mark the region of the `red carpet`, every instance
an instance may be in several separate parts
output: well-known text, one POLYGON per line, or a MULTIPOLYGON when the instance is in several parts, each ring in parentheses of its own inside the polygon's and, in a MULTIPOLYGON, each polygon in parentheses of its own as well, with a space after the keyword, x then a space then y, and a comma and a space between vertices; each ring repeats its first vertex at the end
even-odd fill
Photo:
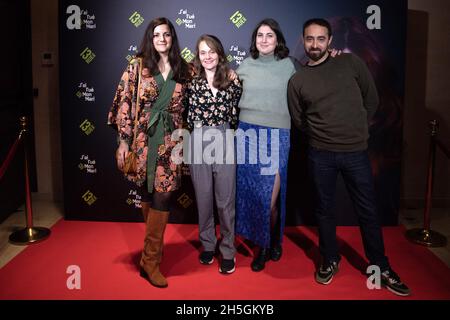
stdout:
POLYGON ((365 277, 362 273, 365 263, 359 231, 356 227, 338 227, 341 252, 343 256, 340 271, 329 286, 316 284, 313 277, 315 263, 318 259, 317 235, 314 228, 298 227, 287 228, 283 256, 280 262, 268 262, 264 271, 255 274, 250 268, 251 258, 241 245, 237 258, 237 268, 234 274, 225 276, 218 273, 217 259, 210 267, 198 264, 199 243, 197 239, 197 225, 168 225, 165 240, 164 257, 161 270, 168 277, 169 287, 165 289, 154 288, 138 276, 137 266, 143 241, 144 225, 137 223, 116 223, 65 221, 61 220, 52 229, 52 236, 44 242, 30 246, 0 270, 0 299, 192 299, 262 299, 266 300, 293 299, 450 299, 450 269, 426 248, 409 243, 404 236, 402 227, 384 227, 387 254, 393 267, 410 287, 413 293, 411 297, 405 298, 396 296, 386 290, 367 290, 365 277), (81 290, 69 290, 65 284, 69 275, 65 272, 70 264, 81 267, 81 290))

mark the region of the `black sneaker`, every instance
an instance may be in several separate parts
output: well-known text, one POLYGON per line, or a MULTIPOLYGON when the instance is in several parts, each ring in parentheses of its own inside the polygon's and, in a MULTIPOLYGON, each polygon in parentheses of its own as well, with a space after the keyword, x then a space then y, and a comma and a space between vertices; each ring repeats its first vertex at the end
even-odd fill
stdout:
POLYGON ((270 250, 267 248, 260 248, 260 250, 258 254, 254 259, 251 264, 251 267, 252 271, 257 272, 258 272, 262 271, 265 267, 265 263, 270 260, 270 250))
POLYGON ((200 263, 205 265, 209 265, 213 263, 214 259, 214 251, 204 251, 200 254, 199 259, 200 263))
POLYGON ((385 287, 390 291, 397 295, 402 296, 409 296, 411 292, 410 291, 410 290, 405 284, 401 282, 400 277, 391 269, 389 269, 381 273, 381 283, 383 287, 385 287))
POLYGON ((219 272, 223 274, 230 274, 234 272, 235 270, 235 258, 231 259, 222 259, 219 269, 219 272))
POLYGON ((331 261, 333 262, 326 263, 322 263, 318 270, 316 271, 315 275, 315 279, 318 283, 326 285, 330 283, 332 280, 334 275, 338 272, 338 268, 339 262, 331 261))
POLYGON ((276 262, 280 260, 282 255, 282 246, 280 245, 275 245, 270 248, 270 258, 271 260, 276 262))

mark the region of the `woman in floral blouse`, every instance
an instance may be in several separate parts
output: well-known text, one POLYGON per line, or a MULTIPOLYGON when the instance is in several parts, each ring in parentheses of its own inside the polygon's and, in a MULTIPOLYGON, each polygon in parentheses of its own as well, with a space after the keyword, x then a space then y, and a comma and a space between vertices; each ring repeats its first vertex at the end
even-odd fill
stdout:
POLYGON ((237 107, 242 91, 240 80, 235 76, 229 78, 230 71, 226 59, 223 47, 219 39, 211 35, 202 35, 197 42, 197 51, 194 65, 197 76, 189 82, 186 96, 189 100, 188 119, 188 127, 192 130, 190 168, 193 185, 195 190, 199 219, 199 234, 203 249, 199 259, 202 264, 212 264, 214 260, 215 248, 217 243, 213 211, 214 194, 219 216, 222 240, 220 244, 221 260, 218 272, 229 274, 235 271, 234 223, 235 219, 235 181, 236 167, 234 157, 234 136, 229 130, 237 125, 237 107))
POLYGON ((175 129, 182 128, 183 100, 185 85, 188 79, 189 75, 187 66, 181 57, 177 36, 172 23, 166 18, 156 18, 150 22, 146 30, 137 58, 132 60, 123 74, 119 83, 112 106, 108 116, 108 124, 112 125, 117 128, 119 137, 119 145, 116 154, 118 168, 123 170, 125 156, 132 150, 138 155, 136 172, 124 174, 127 179, 134 182, 139 188, 142 201, 142 209, 146 225, 146 232, 141 260, 141 275, 156 287, 167 287, 167 282, 159 269, 162 251, 164 232, 168 220, 171 195, 180 187, 181 177, 181 167, 171 160, 171 153, 177 142, 171 140, 171 134, 175 129), (135 144, 133 143, 136 115, 138 119, 135 144), (139 106, 136 105, 139 95, 139 106))

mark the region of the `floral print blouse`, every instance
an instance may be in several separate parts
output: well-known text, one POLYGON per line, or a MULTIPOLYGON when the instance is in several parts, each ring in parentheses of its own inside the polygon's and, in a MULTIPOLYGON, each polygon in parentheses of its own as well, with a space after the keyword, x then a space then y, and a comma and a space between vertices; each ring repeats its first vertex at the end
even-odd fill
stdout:
POLYGON ((238 104, 242 91, 242 86, 240 81, 237 77, 225 90, 218 90, 215 97, 206 79, 201 77, 195 77, 187 84, 186 95, 188 102, 189 110, 188 108, 187 122, 188 128, 192 130, 194 126, 194 121, 201 121, 202 126, 217 126, 228 122, 233 129, 237 125, 238 115, 238 104))
MULTIPOLYGON (((133 59, 123 73, 116 91, 112 106, 108 114, 108 125, 112 126, 118 130, 118 134, 121 140, 127 141, 130 150, 133 149, 138 154, 137 169, 137 174, 126 174, 126 178, 141 187, 146 182, 147 176, 146 172, 147 168, 147 152, 154 152, 158 153, 154 183, 153 187, 156 192, 167 192, 177 190, 181 184, 181 166, 173 161, 171 157, 172 150, 178 143, 171 140, 171 132, 166 132, 164 138, 164 143, 159 146, 157 150, 148 150, 148 141, 147 130, 148 124, 152 110, 152 106, 157 99, 159 94, 159 90, 156 81, 147 68, 143 68, 141 76, 140 97, 140 105, 138 113, 138 124, 136 138, 136 144, 133 143, 136 108, 137 74, 139 71, 139 65, 137 59, 133 59)), ((183 126, 184 97, 185 85, 177 83, 167 110, 170 114, 175 129, 184 127, 183 126)))

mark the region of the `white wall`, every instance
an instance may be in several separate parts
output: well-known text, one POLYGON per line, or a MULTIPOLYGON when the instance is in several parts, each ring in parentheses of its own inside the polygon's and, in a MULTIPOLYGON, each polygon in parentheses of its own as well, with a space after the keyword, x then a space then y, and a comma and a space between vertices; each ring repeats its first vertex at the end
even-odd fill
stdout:
MULTIPOLYGON (((423 205, 428 158, 429 138, 428 120, 437 119, 440 123, 440 129, 438 136, 450 146, 450 88, 449 84, 450 60, 450 2, 443 0, 424 1, 420 0, 409 0, 407 48, 406 81, 406 90, 404 120, 404 152, 402 178, 402 197, 408 206, 414 207, 423 205)), ((433 202, 433 206, 450 207, 450 162, 439 150, 437 151, 433 202)))
POLYGON ((33 87, 39 89, 39 96, 34 101, 35 140, 36 148, 36 159, 38 194, 39 197, 53 200, 62 200, 62 177, 60 129, 60 121, 58 75, 58 0, 31 0, 32 51, 33 73, 33 87), (54 56, 54 65, 50 67, 42 66, 42 52, 52 52, 54 56))

